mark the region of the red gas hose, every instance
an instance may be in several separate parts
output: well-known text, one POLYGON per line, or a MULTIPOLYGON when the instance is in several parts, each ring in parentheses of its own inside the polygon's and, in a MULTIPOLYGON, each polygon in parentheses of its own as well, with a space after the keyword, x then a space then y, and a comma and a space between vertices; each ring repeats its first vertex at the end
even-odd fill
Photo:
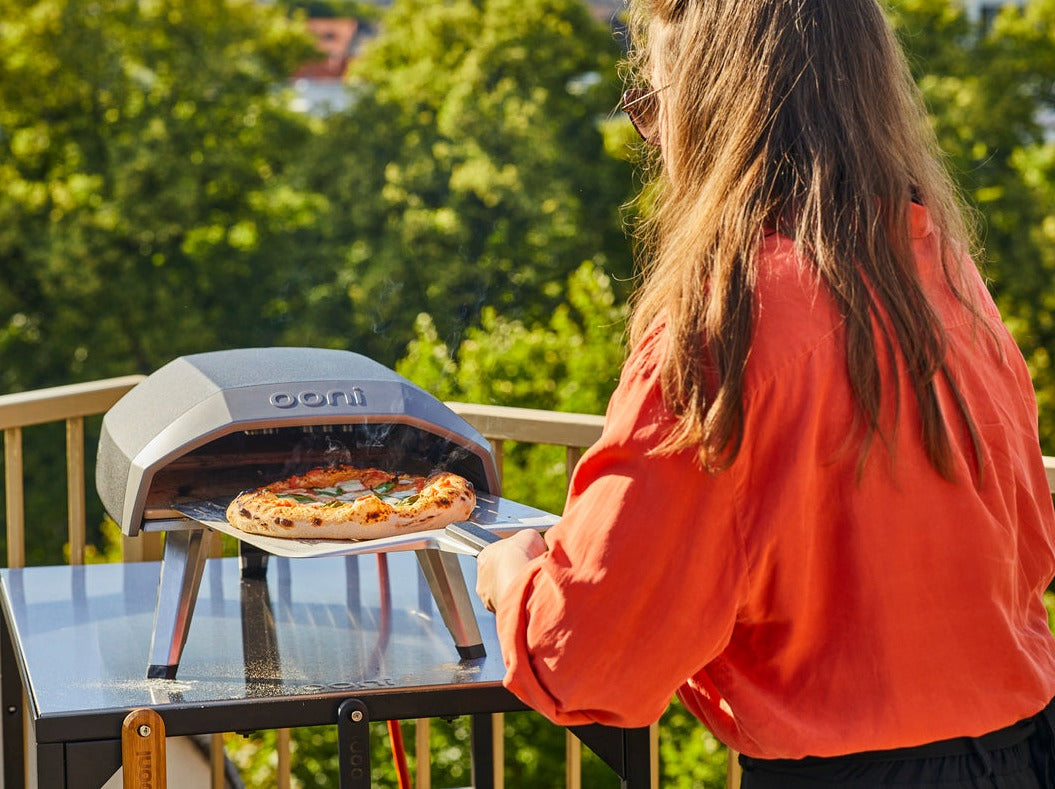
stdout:
POLYGON ((411 789, 410 781, 400 723, 396 720, 389 720, 387 724, 392 747, 393 759, 398 777, 398 789, 411 789))
MULTIPOLYGON (((387 645, 390 633, 391 615, 391 593, 386 554, 377 554, 380 589, 380 630, 377 647, 375 654, 377 659, 375 664, 380 666, 380 657, 387 645)), ((389 720, 387 724, 394 763, 398 778, 398 789, 411 789, 409 774, 400 724, 398 720, 389 720)))

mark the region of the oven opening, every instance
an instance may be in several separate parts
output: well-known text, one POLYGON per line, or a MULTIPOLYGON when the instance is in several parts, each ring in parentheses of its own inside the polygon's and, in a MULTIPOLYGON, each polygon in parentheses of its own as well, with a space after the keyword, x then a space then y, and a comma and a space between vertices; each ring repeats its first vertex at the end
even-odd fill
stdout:
POLYGON ((458 444, 415 426, 393 423, 358 423, 334 425, 299 425, 239 431, 222 436, 175 459, 157 472, 150 487, 146 504, 147 509, 163 508, 174 503, 229 497, 320 466, 347 465, 426 475, 437 470, 447 470, 465 477, 481 492, 490 492, 482 459, 458 444))

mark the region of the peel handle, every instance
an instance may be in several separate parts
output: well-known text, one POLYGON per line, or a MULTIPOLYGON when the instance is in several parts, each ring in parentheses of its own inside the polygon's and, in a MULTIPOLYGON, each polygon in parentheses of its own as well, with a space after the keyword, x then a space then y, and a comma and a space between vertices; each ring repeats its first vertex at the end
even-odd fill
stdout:
POLYGON ((498 541, 501 537, 487 529, 470 522, 459 522, 447 526, 445 530, 446 534, 471 550, 472 555, 476 556, 486 545, 498 541))

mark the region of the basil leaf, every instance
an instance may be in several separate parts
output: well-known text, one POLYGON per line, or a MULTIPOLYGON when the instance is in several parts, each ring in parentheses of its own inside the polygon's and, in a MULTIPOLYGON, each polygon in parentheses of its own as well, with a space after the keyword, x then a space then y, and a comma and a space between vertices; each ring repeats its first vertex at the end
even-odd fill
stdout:
POLYGON ((386 493, 390 491, 394 488, 396 483, 394 480, 382 483, 376 486, 372 490, 377 494, 381 494, 386 493))
POLYGON ((277 498, 287 499, 291 499, 301 503, 314 503, 316 500, 310 496, 299 494, 285 493, 287 494, 277 494, 277 498))
POLYGON ((345 492, 341 487, 336 486, 331 488, 317 488, 315 489, 317 493, 330 496, 339 496, 344 494, 345 492))

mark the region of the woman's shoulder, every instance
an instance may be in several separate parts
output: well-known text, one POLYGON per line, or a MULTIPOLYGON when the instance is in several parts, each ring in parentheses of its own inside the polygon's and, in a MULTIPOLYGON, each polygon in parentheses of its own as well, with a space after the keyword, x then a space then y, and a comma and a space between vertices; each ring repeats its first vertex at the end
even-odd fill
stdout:
POLYGON ((775 234, 765 238, 755 286, 753 326, 750 356, 748 362, 748 380, 769 377, 781 368, 821 349, 828 348, 836 352, 838 336, 845 319, 836 306, 815 268, 798 253, 792 239, 775 234))
POLYGON ((661 315, 651 323, 646 331, 633 342, 623 366, 621 378, 625 382, 631 379, 654 379, 662 366, 668 346, 668 328, 665 316, 661 315))

